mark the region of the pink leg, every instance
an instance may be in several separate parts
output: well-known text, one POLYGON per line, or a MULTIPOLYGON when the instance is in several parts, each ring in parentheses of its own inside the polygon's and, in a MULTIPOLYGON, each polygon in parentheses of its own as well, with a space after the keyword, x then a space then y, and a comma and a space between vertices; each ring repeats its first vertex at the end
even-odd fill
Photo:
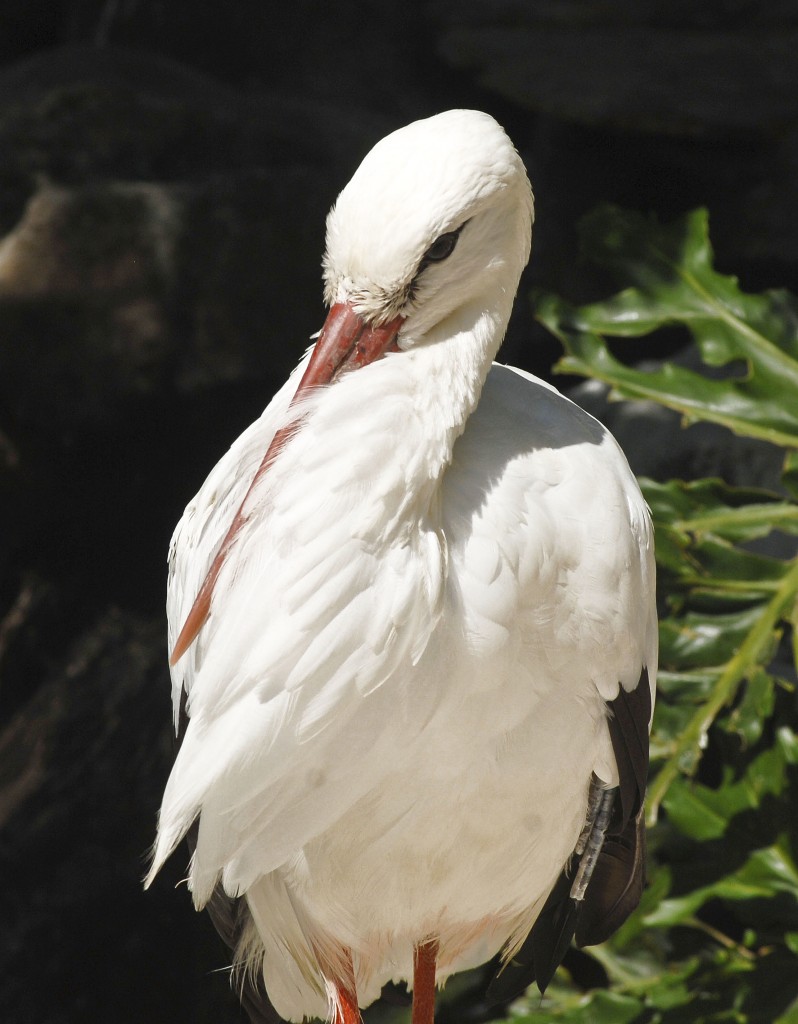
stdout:
POLYGON ((430 940, 416 946, 414 952, 414 974, 413 997, 411 1024, 434 1024, 436 960, 438 951, 438 940, 430 940))

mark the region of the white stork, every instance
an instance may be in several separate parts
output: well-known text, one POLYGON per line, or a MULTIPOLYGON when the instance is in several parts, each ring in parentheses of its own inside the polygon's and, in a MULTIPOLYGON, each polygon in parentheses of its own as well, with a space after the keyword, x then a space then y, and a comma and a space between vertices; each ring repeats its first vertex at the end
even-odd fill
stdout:
POLYGON ((648 510, 622 452, 603 426, 550 386, 525 372, 494 363, 530 247, 534 201, 523 163, 499 124, 482 112, 455 110, 411 124, 385 138, 368 154, 328 216, 324 276, 329 315, 317 342, 262 414, 213 469, 176 528, 170 551, 168 601, 175 720, 184 735, 163 799, 150 881, 187 832, 194 845, 188 880, 196 907, 208 906, 246 970, 245 993, 292 1022, 315 1017, 353 1024, 390 980, 406 980, 414 992, 413 1024, 431 1024, 435 989, 450 975, 501 954, 527 964, 519 976, 545 987, 575 933, 578 943, 599 941, 616 928, 639 900, 643 868, 642 816, 657 649, 652 532, 648 510))

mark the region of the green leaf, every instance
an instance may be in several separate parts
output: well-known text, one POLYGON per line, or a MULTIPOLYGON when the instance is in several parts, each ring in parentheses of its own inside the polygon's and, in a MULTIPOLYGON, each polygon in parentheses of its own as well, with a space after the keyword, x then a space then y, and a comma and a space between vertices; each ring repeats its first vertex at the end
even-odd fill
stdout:
POLYGON ((546 1000, 542 1008, 534 1007, 529 1012, 519 1016, 513 1015, 511 1019, 514 1024, 544 1024, 544 1022, 558 1022, 558 1024, 630 1024, 638 1018, 644 1009, 644 1002, 639 998, 607 990, 596 990, 585 995, 573 1002, 564 1002, 557 1006, 552 1006, 550 1000, 546 1000))
POLYGON ((750 806, 747 792, 731 787, 726 787, 717 792, 703 786, 677 778, 662 801, 670 820, 677 825, 681 832, 698 840, 706 840, 719 837, 723 834, 730 819, 734 814, 750 806))
POLYGON ((581 227, 582 245, 588 257, 632 285, 604 301, 577 308, 550 294, 537 299, 537 316, 562 342, 567 354, 556 367, 561 372, 591 376, 610 384, 612 396, 654 400, 681 412, 688 421, 704 420, 726 425, 735 432, 791 448, 798 448, 798 403, 784 403, 779 397, 786 391, 798 392, 798 301, 783 291, 751 296, 741 291, 736 279, 714 271, 706 211, 699 210, 666 227, 640 215, 605 206, 585 219, 581 227), (605 337, 637 337, 673 323, 683 325, 693 336, 704 364, 714 371, 725 367, 725 374, 703 375, 668 362, 656 371, 629 368, 613 356, 605 337))
POLYGON ((775 529, 798 535, 798 504, 784 500, 783 496, 762 489, 730 487, 717 478, 687 482, 673 481, 662 483, 650 480, 641 481, 643 493, 655 519, 671 529, 698 539, 708 535, 739 542, 752 540, 769 535, 775 529))
POLYGON ((763 668, 759 667, 754 669, 747 681, 741 701, 723 725, 726 729, 739 735, 746 745, 750 746, 760 738, 764 724, 772 713, 775 699, 775 680, 763 668))
POLYGON ((798 899, 798 869, 790 854, 788 840, 782 836, 776 845, 756 852, 749 858, 744 867, 725 883, 719 883, 718 888, 719 893, 731 899, 745 899, 757 896, 768 898, 777 892, 785 892, 798 899))
POLYGON ((761 613, 759 606, 736 612, 719 614, 697 613, 689 612, 676 618, 663 619, 660 632, 661 650, 661 662, 667 667, 678 669, 694 669, 710 666, 721 666, 727 663, 759 621, 761 613))
MULTIPOLYGON (((650 791, 649 802, 649 817, 655 819, 657 809, 670 785, 682 770, 693 771, 705 743, 708 731, 721 709, 732 701, 741 682, 771 658, 778 635, 776 627, 787 610, 794 607, 798 590, 798 558, 790 567, 777 589, 767 602, 746 615, 750 616, 749 627, 740 643, 725 663, 706 702, 691 715, 689 722, 676 742, 668 759, 655 779, 650 791)), ((718 616, 707 627, 708 641, 714 641, 714 649, 724 649, 726 639, 716 634, 718 616)), ((693 648, 698 649, 704 646, 704 656, 711 643, 701 644, 693 642, 693 648)), ((746 616, 725 616, 727 620, 737 619, 737 628, 746 616)), ((692 632, 694 638, 702 633, 700 627, 696 625, 692 632)))
POLYGON ((694 889, 682 895, 665 898, 645 917, 645 924, 651 927, 661 927, 696 923, 695 916, 706 903, 714 899, 737 901, 760 899, 767 900, 779 893, 786 893, 798 899, 798 871, 786 848, 786 842, 781 840, 775 845, 752 853, 739 870, 720 878, 711 884, 694 889))
POLYGON ((794 499, 798 499, 798 452, 794 451, 788 451, 785 456, 784 467, 782 477, 783 483, 794 499))
POLYGON ((789 1008, 774 1021, 774 1024, 798 1024, 798 996, 789 1008))

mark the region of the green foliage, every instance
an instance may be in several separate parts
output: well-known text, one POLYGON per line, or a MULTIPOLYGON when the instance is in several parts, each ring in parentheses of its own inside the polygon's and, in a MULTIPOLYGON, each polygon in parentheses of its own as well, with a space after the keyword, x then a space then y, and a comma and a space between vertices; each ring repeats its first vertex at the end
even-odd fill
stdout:
POLYGON ((544 297, 538 307, 538 317, 563 341, 567 354, 558 366, 561 371, 593 376, 614 386, 616 396, 651 399, 682 412, 688 421, 704 420, 721 423, 738 432, 794 449, 798 448, 798 300, 784 291, 771 291, 755 296, 743 294, 735 278, 721 275, 713 269, 705 211, 699 210, 664 228, 635 214, 604 206, 583 222, 583 244, 590 259, 631 285, 608 300, 577 309, 553 296, 544 297), (740 360, 739 371, 729 378, 713 379, 667 363, 658 371, 642 372, 626 366, 612 356, 605 337, 638 337, 674 323, 688 327, 708 368, 731 367, 740 360))
MULTIPOLYGON (((618 278, 624 290, 603 301, 577 308, 550 294, 538 299, 538 317, 562 342, 566 352, 557 369, 605 381, 615 399, 649 399, 680 412, 687 422, 709 421, 780 447, 784 453, 783 492, 731 488, 718 480, 642 482, 655 520, 661 608, 661 669, 652 743, 652 773, 649 792, 649 885, 639 909, 610 942, 586 952, 604 969, 609 986, 581 991, 578 970, 561 969, 543 1001, 531 993, 513 1009, 515 1022, 710 1024, 798 1024, 798 745, 795 684, 798 655, 798 557, 763 553, 762 541, 775 531, 794 539, 798 530, 798 301, 781 290, 752 296, 714 269, 705 211, 697 211, 668 227, 619 209, 602 208, 584 221, 582 239, 585 256, 618 278), (668 363, 653 369, 635 369, 615 354, 635 347, 615 340, 641 338, 661 328, 681 329, 696 342, 703 373, 668 363)), ((772 550, 797 550, 789 541, 772 550)))

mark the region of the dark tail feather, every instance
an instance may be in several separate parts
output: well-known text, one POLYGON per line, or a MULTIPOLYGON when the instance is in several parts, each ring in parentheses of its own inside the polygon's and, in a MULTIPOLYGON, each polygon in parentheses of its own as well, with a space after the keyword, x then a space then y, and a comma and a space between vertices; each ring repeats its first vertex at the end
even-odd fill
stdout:
POLYGON ((606 940, 620 927, 640 902, 645 881, 645 853, 646 847, 644 814, 642 806, 636 817, 628 822, 620 834, 607 836, 584 899, 575 934, 578 946, 595 945, 606 940))
POLYGON ((563 871, 545 903, 528 936, 514 957, 496 975, 489 984, 486 995, 490 1003, 507 1003, 519 997, 534 981, 543 994, 568 949, 575 932, 578 913, 577 903, 569 897, 572 880, 567 872, 563 871))

